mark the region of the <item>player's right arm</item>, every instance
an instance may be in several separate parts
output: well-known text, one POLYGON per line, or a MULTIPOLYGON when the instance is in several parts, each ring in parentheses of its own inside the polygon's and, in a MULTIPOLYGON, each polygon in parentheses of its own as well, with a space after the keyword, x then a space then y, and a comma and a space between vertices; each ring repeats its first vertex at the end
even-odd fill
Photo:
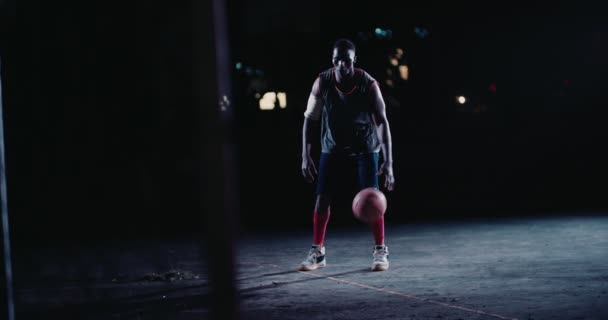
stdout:
POLYGON ((315 177, 318 173, 311 155, 313 131, 318 124, 322 110, 322 99, 320 93, 320 80, 318 77, 314 83, 311 92, 309 96, 306 110, 304 113, 304 120, 302 132, 302 174, 306 181, 310 182, 314 181, 315 177))

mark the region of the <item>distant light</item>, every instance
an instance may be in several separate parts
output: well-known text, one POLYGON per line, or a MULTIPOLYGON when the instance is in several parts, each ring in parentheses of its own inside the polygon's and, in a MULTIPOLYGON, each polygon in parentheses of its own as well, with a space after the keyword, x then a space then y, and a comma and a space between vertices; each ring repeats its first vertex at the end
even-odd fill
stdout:
POLYGON ((400 48, 397 48, 396 51, 396 57, 397 59, 401 59, 404 53, 404 50, 400 48))
POLYGON ((393 81, 390 79, 388 79, 384 82, 386 82, 387 86, 391 87, 395 86, 393 84, 393 81))
POLYGON ((374 32, 375 32, 376 37, 380 39, 391 39, 392 37, 392 30, 389 29, 385 30, 384 30, 380 28, 375 28, 374 32))
POLYGON ((243 66, 244 65, 240 62, 236 63, 236 68, 237 70, 241 70, 243 66))
POLYGON ((458 96, 457 99, 458 103, 463 104, 466 102, 466 98, 463 96, 458 96))
POLYGON ((389 68, 386 69, 386 73, 388 76, 392 76, 393 73, 391 69, 389 68))
POLYGON ((286 94, 285 92, 278 92, 277 97, 279 101, 279 105, 281 109, 283 109, 287 107, 286 94))
POLYGON ((403 80, 408 80, 409 76, 409 69, 407 65, 400 65, 399 68, 400 75, 403 80))
POLYGON ((497 87, 496 84, 491 84, 489 87, 489 89, 490 91, 495 93, 497 91, 497 87))
POLYGON ((426 38, 429 34, 429 31, 426 29, 422 27, 415 27, 414 31, 418 38, 422 39, 426 38))
POLYGON ((389 60, 391 65, 396 66, 398 65, 398 60, 396 58, 392 57, 390 57, 389 60))
POLYGON ((264 96, 259 101, 259 106, 260 110, 272 110, 275 108, 276 98, 276 93, 274 92, 268 92, 264 94, 264 96))
POLYGON ((246 74, 248 75, 252 75, 254 71, 251 67, 247 67, 245 70, 246 74))
POLYGON ((256 92, 254 96, 255 96, 256 99, 260 99, 261 95, 260 93, 256 92))
POLYGON ((219 105, 220 105, 220 110, 224 112, 226 112, 227 111, 229 106, 230 106, 230 101, 227 96, 228 95, 222 95, 219 105))

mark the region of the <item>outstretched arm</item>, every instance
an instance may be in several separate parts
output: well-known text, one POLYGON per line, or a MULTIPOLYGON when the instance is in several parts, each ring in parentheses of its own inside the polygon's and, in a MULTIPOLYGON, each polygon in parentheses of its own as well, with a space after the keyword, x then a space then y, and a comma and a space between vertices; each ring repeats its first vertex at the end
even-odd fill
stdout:
POLYGON ((322 100, 319 95, 319 78, 313 83, 313 87, 308 99, 307 108, 304 114, 304 120, 302 132, 302 174, 306 181, 310 182, 314 181, 317 171, 311 155, 313 133, 318 124, 321 115, 322 107, 322 100))
POLYGON ((376 130, 381 144, 383 155, 383 162, 379 170, 378 175, 384 175, 384 187, 391 192, 394 188, 395 179, 393 172, 392 142, 390 128, 386 113, 385 104, 379 87, 376 81, 371 86, 371 96, 374 113, 374 120, 376 124, 376 130))

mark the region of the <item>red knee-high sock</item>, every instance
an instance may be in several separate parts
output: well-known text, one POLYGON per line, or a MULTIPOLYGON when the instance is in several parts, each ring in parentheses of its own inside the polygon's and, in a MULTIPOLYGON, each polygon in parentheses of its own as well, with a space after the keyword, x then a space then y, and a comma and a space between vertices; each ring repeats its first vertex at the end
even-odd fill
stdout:
POLYGON ((314 211, 313 222, 313 245, 323 245, 326 231, 327 224, 329 220, 330 214, 329 208, 325 214, 314 211))
POLYGON ((381 217, 370 222, 370 223, 374 237, 375 243, 377 245, 384 245, 384 219, 382 215, 381 217))

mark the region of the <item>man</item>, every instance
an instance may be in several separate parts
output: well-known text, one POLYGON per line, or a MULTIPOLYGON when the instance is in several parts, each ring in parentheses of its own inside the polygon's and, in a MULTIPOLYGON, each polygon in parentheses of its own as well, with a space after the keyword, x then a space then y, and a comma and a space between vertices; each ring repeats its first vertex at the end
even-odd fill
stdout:
MULTIPOLYGON (((329 219, 332 196, 339 186, 335 172, 337 167, 349 163, 355 164, 360 189, 371 187, 379 189, 379 174, 384 176, 384 187, 391 192, 394 186, 393 163, 390 131, 383 99, 377 82, 366 71, 353 67, 356 60, 354 43, 346 39, 340 39, 334 43, 332 58, 333 68, 320 73, 313 85, 304 115, 302 157, 302 173, 307 182, 312 182, 317 175, 317 194, 313 217, 313 244, 306 259, 301 264, 299 270, 307 271, 326 266, 324 241, 327 223, 329 219), (312 129, 321 119, 321 153, 318 173, 311 155, 311 137, 312 129), (378 166, 380 149, 382 152, 383 165, 378 166)), ((370 223, 375 242, 373 253, 372 271, 383 271, 389 269, 388 249, 384 242, 384 217, 370 223)))

